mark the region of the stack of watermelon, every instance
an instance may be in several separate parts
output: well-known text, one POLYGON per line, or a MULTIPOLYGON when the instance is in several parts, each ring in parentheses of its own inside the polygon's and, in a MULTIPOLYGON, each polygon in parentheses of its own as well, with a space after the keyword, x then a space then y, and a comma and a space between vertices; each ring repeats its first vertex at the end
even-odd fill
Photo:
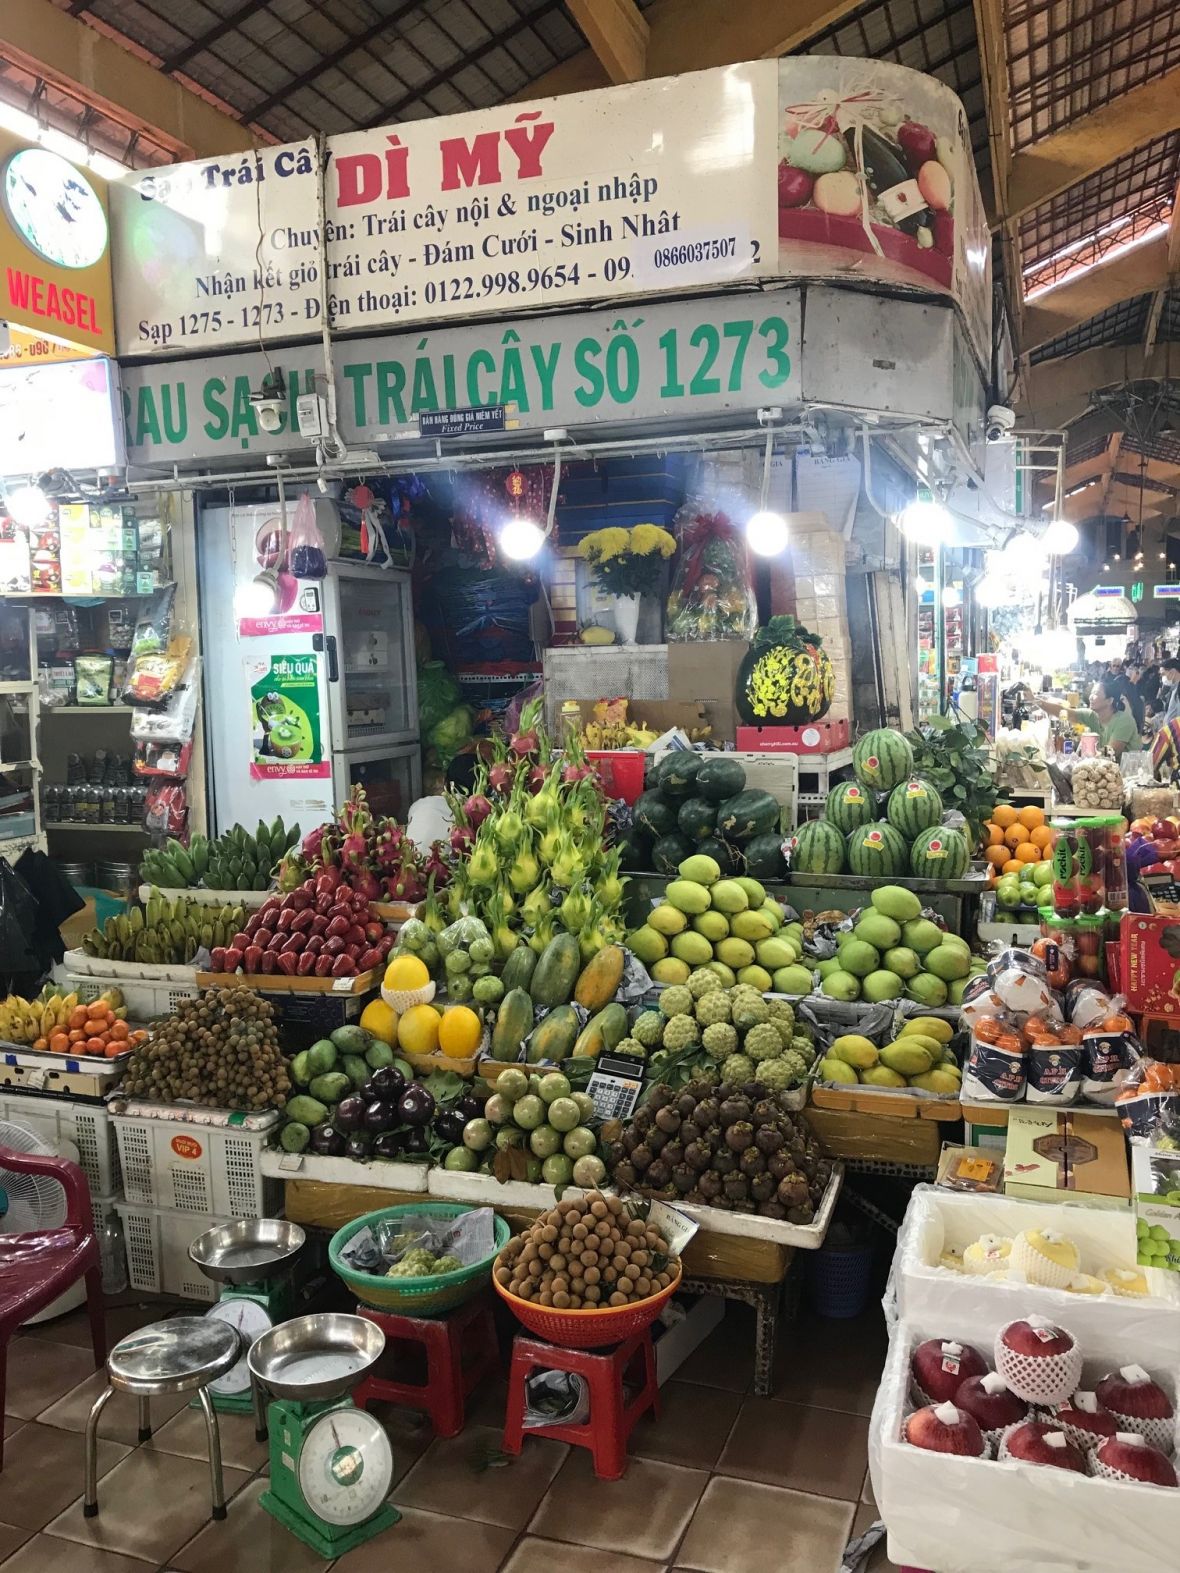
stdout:
POLYGON ((854 780, 839 784, 829 792, 821 819, 802 824, 789 845, 792 870, 812 874, 851 874, 895 880, 908 874, 918 878, 944 880, 962 878, 970 868, 970 846, 962 831, 942 825, 943 803, 935 787, 914 774, 914 754, 904 734, 891 729, 877 729, 860 738, 853 751, 854 780))
POLYGON ((745 875, 761 880, 782 878, 785 872, 780 824, 782 807, 768 792, 747 789, 745 772, 738 760, 724 754, 673 749, 654 765, 647 788, 635 803, 633 828, 623 844, 623 869, 650 870, 674 877, 681 863, 697 853, 714 859, 724 876, 745 875))

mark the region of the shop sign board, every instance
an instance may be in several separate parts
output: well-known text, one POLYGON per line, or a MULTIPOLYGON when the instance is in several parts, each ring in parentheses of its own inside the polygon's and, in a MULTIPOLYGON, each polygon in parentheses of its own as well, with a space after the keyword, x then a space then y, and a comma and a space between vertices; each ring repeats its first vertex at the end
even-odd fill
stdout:
MULTIPOLYGON (((0 319, 28 332, 36 339, 63 341, 88 353, 114 354, 115 338, 106 183, 47 148, 29 144, 0 128, 0 319)), ((30 360, 56 358, 45 355, 29 355, 30 360)))
MULTIPOLYGON (((507 427, 521 432, 638 420, 693 420, 702 415, 733 413, 800 401, 800 296, 785 290, 551 317, 531 316, 511 322, 338 342, 334 348, 339 428, 348 445, 363 446, 417 435, 424 415, 462 415, 502 406, 507 427)), ((129 465, 148 466, 299 450, 310 456, 310 443, 299 435, 294 406, 299 395, 314 391, 324 363, 319 344, 271 354, 287 382, 288 402, 278 434, 261 434, 250 395, 269 367, 261 352, 181 362, 159 362, 124 368, 122 382, 129 465)))
POLYGON ((1180 599, 1180 584, 1156 584, 1152 590, 1153 599, 1160 600, 1180 599))
POLYGON ((940 81, 895 65, 834 57, 805 56, 733 65, 683 76, 328 137, 323 158, 311 140, 127 175, 112 190, 119 352, 126 357, 278 343, 319 332, 325 313, 333 330, 353 335, 415 322, 443 321, 800 278, 823 278, 951 295, 959 305, 981 363, 990 358, 990 242, 962 105, 940 81))

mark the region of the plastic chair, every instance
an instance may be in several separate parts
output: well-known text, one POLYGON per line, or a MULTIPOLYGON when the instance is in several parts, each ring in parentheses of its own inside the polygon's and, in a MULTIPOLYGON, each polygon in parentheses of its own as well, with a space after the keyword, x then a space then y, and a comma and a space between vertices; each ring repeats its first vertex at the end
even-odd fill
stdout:
POLYGON ((385 1333, 387 1349, 400 1344, 418 1344, 425 1355, 426 1379, 424 1384, 395 1380, 386 1376, 369 1376, 354 1390, 354 1402, 362 1409, 376 1399, 424 1410, 429 1416, 436 1435, 445 1438, 457 1436, 464 1428, 465 1400, 484 1377, 499 1367, 499 1352, 490 1300, 486 1294, 438 1318, 427 1319, 391 1314, 358 1303, 357 1314, 375 1323, 385 1333))
MULTIPOLYGON (((46 1155, 19 1153, 0 1146, 0 1168, 16 1173, 42 1175, 60 1183, 66 1195, 67 1221, 59 1228, 9 1235, 0 1234, 0 1412, 5 1405, 7 1345, 15 1332, 84 1276, 95 1366, 100 1369, 106 1361, 107 1347, 101 1275, 99 1242, 94 1228, 89 1189, 82 1168, 67 1160, 46 1155)), ((0 1433, 0 1470, 3 1466, 3 1437, 0 1433)))

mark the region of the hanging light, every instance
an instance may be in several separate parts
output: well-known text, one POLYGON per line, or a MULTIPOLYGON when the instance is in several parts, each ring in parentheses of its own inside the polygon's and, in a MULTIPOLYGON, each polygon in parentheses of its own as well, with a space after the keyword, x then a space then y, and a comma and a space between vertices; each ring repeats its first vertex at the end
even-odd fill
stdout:
POLYGON ((515 561, 526 561, 536 556, 544 543, 545 531, 530 519, 514 515, 509 517, 500 528, 498 538, 499 547, 504 556, 515 561))
POLYGON ((50 499, 39 485, 26 485, 6 491, 4 505, 9 515, 17 524, 27 527, 35 527, 42 524, 48 519, 51 508, 50 499))
POLYGON ((1069 665, 1076 659, 1077 649, 1076 636, 1067 627, 1047 628, 1034 637, 1034 647, 1037 659, 1043 668, 1053 668, 1069 665))
POLYGON ((1066 518, 1058 517, 1051 521, 1041 538, 1043 546, 1053 556, 1067 556, 1075 550, 1079 541, 1079 533, 1075 525, 1066 518))
POLYGON ((945 506, 934 498, 927 488, 920 488, 917 497, 902 512, 899 519, 899 528, 905 537, 918 545, 935 546, 944 544, 950 532, 951 518, 945 506))
POLYGON ((975 588, 975 600, 985 608, 993 608, 1004 604, 1012 598, 1012 587, 1010 581, 1002 574, 995 572, 988 572, 975 588))
POLYGON ((780 514, 770 510, 758 510, 747 522, 745 527, 748 545, 755 554, 768 558, 780 555, 787 548, 789 533, 787 522, 780 514))

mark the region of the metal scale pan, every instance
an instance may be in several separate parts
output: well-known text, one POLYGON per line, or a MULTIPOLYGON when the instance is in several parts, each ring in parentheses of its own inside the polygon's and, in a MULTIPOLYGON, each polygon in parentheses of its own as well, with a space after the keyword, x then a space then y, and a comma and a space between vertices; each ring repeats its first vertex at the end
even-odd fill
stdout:
POLYGON ((281 1324, 258 1337, 249 1351, 248 1362, 251 1375, 275 1397, 310 1403, 341 1397, 352 1390, 378 1361, 386 1340, 380 1328, 365 1318, 343 1313, 328 1313, 299 1317, 281 1324))
POLYGON ((289 1266, 305 1243, 305 1232, 300 1226, 283 1219, 258 1218, 236 1220, 210 1229, 193 1241, 188 1249, 190 1258, 208 1278, 217 1283, 236 1285, 264 1282, 280 1273, 289 1266))

